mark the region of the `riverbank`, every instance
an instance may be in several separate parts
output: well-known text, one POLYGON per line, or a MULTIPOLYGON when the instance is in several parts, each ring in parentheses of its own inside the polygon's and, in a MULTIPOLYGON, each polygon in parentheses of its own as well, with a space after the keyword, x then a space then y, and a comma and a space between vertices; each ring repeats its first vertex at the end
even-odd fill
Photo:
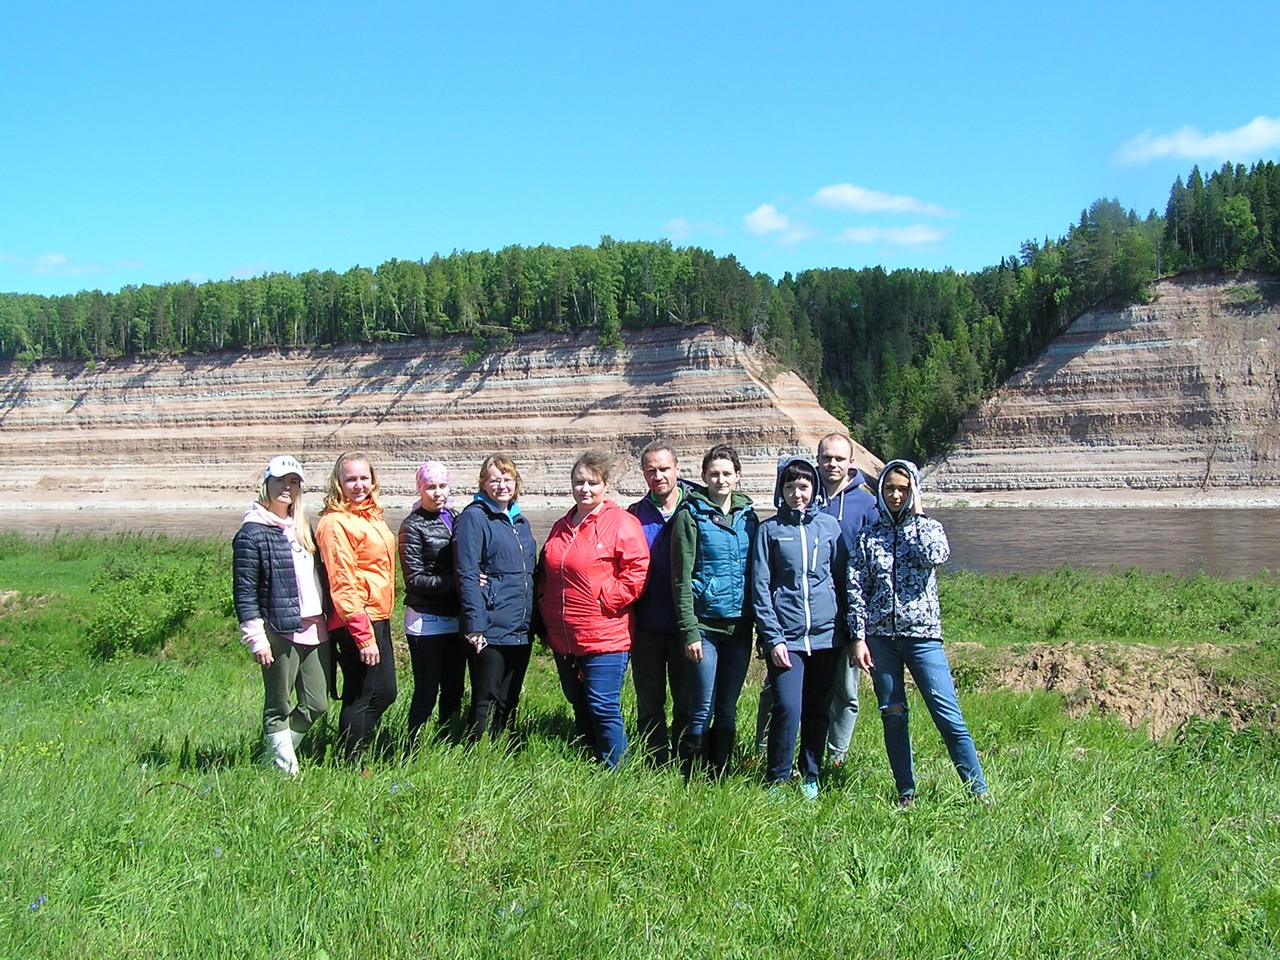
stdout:
POLYGON ((926 507, 951 509, 980 508, 1129 509, 1223 509, 1280 508, 1280 487, 1206 491, 1196 488, 1169 488, 1154 490, 1099 488, 1083 488, 1040 490, 1010 490, 968 493, 958 492, 930 492, 927 479, 924 483, 926 507))

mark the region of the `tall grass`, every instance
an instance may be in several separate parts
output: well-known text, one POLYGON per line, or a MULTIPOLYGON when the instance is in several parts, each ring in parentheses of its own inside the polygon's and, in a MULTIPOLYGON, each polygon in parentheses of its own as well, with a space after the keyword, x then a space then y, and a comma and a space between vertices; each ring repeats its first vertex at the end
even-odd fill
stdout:
MULTIPOLYGON (((0 537, 0 717, 0 957, 847 957, 851 955, 942 957, 1272 957, 1280 947, 1280 748, 1269 733, 1195 722, 1161 743, 1102 719, 1069 720, 1054 696, 963 692, 964 705, 997 800, 990 812, 967 799, 919 700, 912 700, 921 802, 910 812, 897 811, 869 690, 847 765, 827 779, 818 802, 770 801, 753 772, 686 787, 677 773, 633 763, 610 775, 565 745, 569 724, 550 663, 537 656, 526 689, 519 742, 464 749, 444 739, 401 756, 409 675, 388 718, 389 755, 364 778, 337 763, 310 761, 293 781, 258 766, 261 690, 257 669, 241 649, 227 602, 228 551, 224 545, 131 538, 30 542, 0 537), (88 627, 108 599, 94 579, 109 559, 133 554, 159 569, 195 569, 201 585, 191 611, 151 653, 95 649, 88 627)), ((1204 596, 1229 596, 1235 585, 1125 574, 1078 587, 1077 575, 1064 571, 1039 579, 964 577, 944 584, 949 630, 992 645, 1041 639, 1046 625, 1086 594, 1115 607, 1115 623, 1141 621, 1119 609, 1125 598, 1198 634, 1204 596), (996 604, 1018 606, 1013 626, 972 626, 996 604)), ((1226 637, 1244 645, 1276 644, 1273 582, 1257 580, 1257 609, 1226 637)), ((1108 637, 1070 618, 1061 639, 1108 637)), ((740 706, 742 742, 757 690, 750 685, 740 706)))

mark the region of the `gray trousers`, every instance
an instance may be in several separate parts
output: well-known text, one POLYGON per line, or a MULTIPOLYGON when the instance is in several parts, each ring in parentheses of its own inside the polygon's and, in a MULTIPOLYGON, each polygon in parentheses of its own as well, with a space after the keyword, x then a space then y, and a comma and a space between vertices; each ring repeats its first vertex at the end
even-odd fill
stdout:
POLYGON ((273 658, 272 666, 262 668, 264 687, 264 734, 268 735, 289 729, 298 734, 304 734, 327 709, 329 681, 331 670, 331 645, 328 641, 315 646, 296 644, 288 637, 267 630, 273 658), (296 707, 292 702, 295 691, 297 700, 296 707))
POLYGON ((832 689, 827 736, 827 752, 832 761, 842 762, 847 752, 856 724, 858 712, 858 688, 861 672, 860 668, 849 666, 848 656, 850 647, 846 645, 838 648, 832 689))

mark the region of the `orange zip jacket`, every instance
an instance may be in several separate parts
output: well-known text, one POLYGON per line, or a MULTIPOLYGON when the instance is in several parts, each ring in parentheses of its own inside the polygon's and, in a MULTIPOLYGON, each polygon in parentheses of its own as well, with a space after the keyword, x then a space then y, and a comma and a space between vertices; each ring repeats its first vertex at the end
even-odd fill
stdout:
POLYGON ((373 621, 390 619, 395 605, 395 570, 396 538, 384 521, 382 508, 371 498, 363 503, 348 505, 347 511, 330 511, 321 516, 316 528, 317 545, 325 565, 336 619, 345 624, 364 613, 373 621))

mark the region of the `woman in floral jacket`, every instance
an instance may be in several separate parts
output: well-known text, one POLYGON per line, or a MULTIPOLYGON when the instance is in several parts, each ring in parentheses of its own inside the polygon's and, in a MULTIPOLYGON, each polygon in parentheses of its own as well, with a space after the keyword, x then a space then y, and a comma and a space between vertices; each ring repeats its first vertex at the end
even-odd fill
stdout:
POLYGON ((949 558, 949 545, 942 523, 923 514, 916 465, 904 459, 887 463, 878 481, 879 520, 863 529, 850 561, 848 584, 850 635, 855 641, 850 653, 851 662, 870 672, 881 713, 886 749, 897 787, 899 806, 912 806, 916 794, 903 668, 909 671, 945 743, 953 763, 971 793, 984 799, 988 788, 972 738, 960 710, 949 663, 943 648, 935 568, 949 558))

